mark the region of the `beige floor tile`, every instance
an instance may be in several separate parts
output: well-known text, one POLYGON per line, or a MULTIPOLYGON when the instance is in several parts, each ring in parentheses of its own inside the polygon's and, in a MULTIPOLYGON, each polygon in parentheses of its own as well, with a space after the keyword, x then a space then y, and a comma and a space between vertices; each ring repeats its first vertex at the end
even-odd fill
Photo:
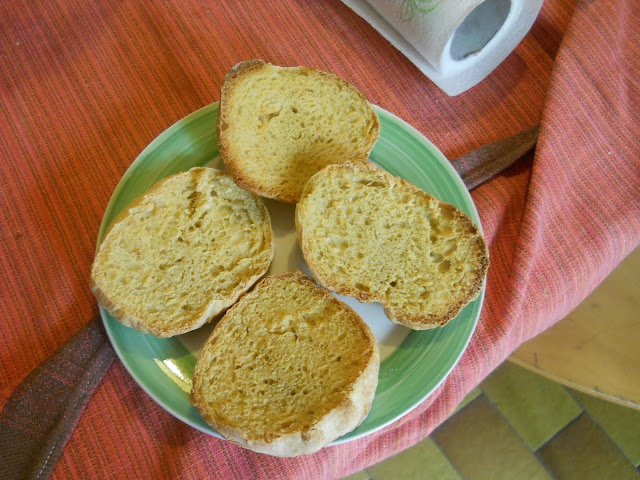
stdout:
POLYGON ((416 445, 392 457, 369 468, 368 470, 373 480, 403 480, 422 479, 445 480, 462 480, 450 463, 430 437, 416 445))
POLYGON ((582 409, 564 387, 541 376, 531 372, 510 362, 505 362, 488 377, 481 385, 485 394, 502 414, 530 448, 535 451, 581 413, 582 409))
POLYGON ((340 480, 371 480, 371 478, 367 470, 362 470, 346 477, 344 477, 340 480))
POLYGON ((466 480, 478 480, 525 479, 529 480, 550 479, 548 473, 514 431, 488 401, 483 394, 474 400, 456 415, 449 419, 431 435, 460 474, 466 480))
POLYGON ((636 468, 640 463, 640 410, 636 410, 612 403, 581 392, 573 391, 573 395, 582 405, 594 420, 606 433, 620 449, 636 468))
POLYGON ((582 414, 579 418, 562 431, 553 439, 540 449, 539 456, 550 472, 559 480, 600 480, 604 479, 629 480, 639 480, 640 476, 633 466, 616 447, 613 443, 591 419, 587 414, 582 414))

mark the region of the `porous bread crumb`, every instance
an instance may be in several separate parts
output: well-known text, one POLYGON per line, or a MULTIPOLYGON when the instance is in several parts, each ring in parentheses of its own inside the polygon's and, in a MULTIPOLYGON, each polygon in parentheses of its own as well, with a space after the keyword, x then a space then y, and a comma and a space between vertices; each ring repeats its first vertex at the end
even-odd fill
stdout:
POLYGON ((127 325, 158 336, 169 336, 188 331, 198 327, 231 304, 266 272, 273 255, 273 236, 268 212, 261 199, 235 185, 229 173, 209 168, 196 168, 161 181, 131 205, 114 221, 101 245, 92 269, 92 288, 101 302, 114 317, 127 325))
POLYGON ((314 174, 329 164, 366 160, 379 134, 379 121, 369 102, 355 87, 337 76, 309 67, 280 67, 257 60, 240 63, 228 74, 222 86, 218 127, 218 133, 221 155, 238 184, 263 196, 289 202, 297 201, 307 180, 314 174))
POLYGON ((205 419, 222 434, 246 447, 276 455, 287 456, 313 452, 359 425, 369 411, 375 391, 379 365, 378 347, 368 327, 353 310, 316 285, 305 275, 298 271, 269 276, 230 309, 219 323, 204 347, 194 373, 193 401, 205 419))
POLYGON ((382 302, 389 318, 414 329, 425 329, 443 325, 456 316, 463 307, 479 294, 488 265, 488 254, 482 234, 465 213, 450 204, 440 201, 407 182, 369 164, 365 165, 344 164, 327 167, 309 181, 296 208, 296 223, 304 258, 317 280, 331 290, 367 302, 382 302))

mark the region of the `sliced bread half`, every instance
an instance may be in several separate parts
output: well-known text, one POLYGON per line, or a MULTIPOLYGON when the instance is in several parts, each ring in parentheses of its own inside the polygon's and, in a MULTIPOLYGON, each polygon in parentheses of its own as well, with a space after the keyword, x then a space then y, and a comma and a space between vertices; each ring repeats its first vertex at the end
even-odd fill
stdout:
POLYGON ((115 319, 128 326, 161 337, 168 337, 196 329, 231 305, 267 271, 273 255, 273 235, 269 213, 260 197, 237 187, 229 173, 209 168, 194 168, 161 181, 123 210, 110 226, 96 256, 91 273, 91 287, 98 300, 115 319))
POLYGON ((256 59, 237 64, 227 75, 222 86, 217 130, 221 156, 239 185, 260 195, 291 203, 299 199, 305 183, 311 176, 329 164, 366 160, 379 135, 380 125, 376 114, 365 96, 348 82, 332 74, 310 67, 279 67, 256 59))
POLYGON ((271 275, 264 279, 225 314, 204 346, 194 372, 191 399, 206 421, 227 439, 252 450, 277 456, 293 456, 315 452, 340 436, 352 430, 362 422, 370 410, 377 385, 379 366, 378 346, 369 328, 352 309, 315 284, 310 278, 299 271, 271 275))
POLYGON ((303 255, 316 280, 331 291, 354 297, 363 302, 381 302, 391 320, 413 329, 422 330, 444 325, 458 314, 462 308, 479 295, 489 264, 488 252, 481 232, 465 213, 448 203, 440 201, 411 184, 369 164, 330 165, 310 179, 296 208, 296 226, 303 255))

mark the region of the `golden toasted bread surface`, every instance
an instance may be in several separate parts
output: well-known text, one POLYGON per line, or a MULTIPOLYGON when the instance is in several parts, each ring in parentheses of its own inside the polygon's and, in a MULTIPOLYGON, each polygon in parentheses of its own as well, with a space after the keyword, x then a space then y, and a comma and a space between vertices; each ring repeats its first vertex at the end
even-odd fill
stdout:
POLYGON ((279 67, 256 59, 237 64, 226 76, 222 87, 218 123, 218 139, 222 158, 232 172, 238 184, 260 195, 292 203, 297 201, 307 180, 326 165, 351 161, 365 161, 379 135, 380 125, 374 110, 363 94, 348 82, 332 74, 310 67, 279 67))
POLYGON ((350 307, 339 301, 301 272, 297 271, 273 275, 266 278, 229 310, 218 324, 203 349, 195 369, 191 399, 207 422, 226 438, 252 450, 278 456, 292 456, 315 452, 340 436, 352 430, 363 421, 370 409, 376 389, 379 367, 379 356, 377 344, 369 328, 350 307))
POLYGON ((268 211, 259 197, 238 187, 229 173, 209 168, 195 168, 163 180, 126 208, 111 225, 96 255, 91 274, 91 288, 102 305, 121 323, 160 337, 167 337, 195 329, 231 305, 267 271, 273 255, 273 234, 268 211))
POLYGON ((411 184, 369 163, 334 165, 327 167, 310 179, 296 208, 296 225, 303 255, 316 280, 331 291, 354 297, 364 302, 382 302, 389 319, 415 329, 426 329, 444 325, 458 314, 463 307, 479 295, 489 263, 488 251, 481 232, 466 214, 448 203, 440 201, 411 184))

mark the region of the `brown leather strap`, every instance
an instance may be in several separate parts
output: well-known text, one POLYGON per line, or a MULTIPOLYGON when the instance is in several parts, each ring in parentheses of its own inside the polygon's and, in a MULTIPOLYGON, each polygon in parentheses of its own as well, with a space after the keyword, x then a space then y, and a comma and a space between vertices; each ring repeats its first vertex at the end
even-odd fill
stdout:
POLYGON ((535 126, 506 138, 476 149, 471 152, 460 157, 453 161, 453 166, 462 178, 466 187, 470 190, 496 175, 514 163, 536 145, 540 125, 535 126))
POLYGON ((55 353, 28 375, 13 393, 0 414, 0 453, 3 478, 26 479, 44 479, 49 477, 73 431, 93 392, 112 363, 115 353, 109 342, 100 318, 96 316, 87 326, 68 341, 55 353))

